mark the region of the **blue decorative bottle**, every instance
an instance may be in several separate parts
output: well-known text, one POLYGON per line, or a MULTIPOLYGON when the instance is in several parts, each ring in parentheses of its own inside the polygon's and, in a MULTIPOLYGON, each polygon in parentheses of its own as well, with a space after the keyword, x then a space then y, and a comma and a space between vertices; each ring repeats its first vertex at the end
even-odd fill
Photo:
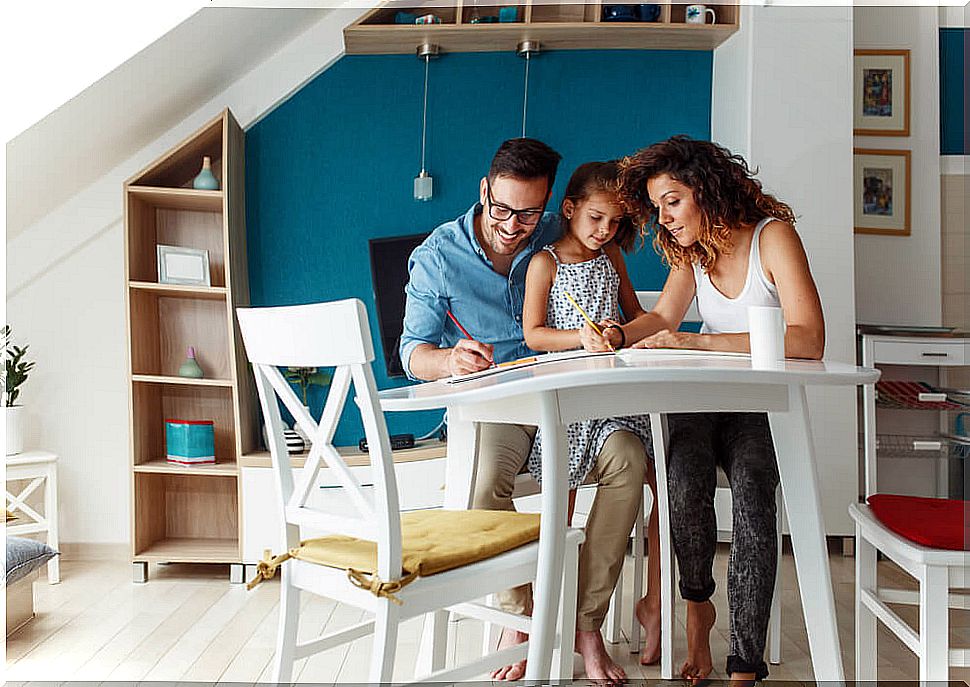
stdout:
POLYGON ((211 170, 211 160, 209 156, 203 157, 203 164, 202 169, 198 175, 193 179, 193 188, 205 190, 219 190, 219 185, 218 181, 211 170))

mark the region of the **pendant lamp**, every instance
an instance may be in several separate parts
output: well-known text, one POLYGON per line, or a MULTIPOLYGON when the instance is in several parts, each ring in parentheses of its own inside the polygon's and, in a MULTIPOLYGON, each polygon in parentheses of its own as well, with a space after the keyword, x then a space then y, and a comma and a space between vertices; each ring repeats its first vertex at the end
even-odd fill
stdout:
POLYGON ((528 98, 529 74, 530 58, 540 52, 540 43, 537 41, 527 40, 519 43, 516 51, 518 56, 522 57, 525 61, 524 86, 522 114, 522 122, 521 137, 526 137, 527 108, 528 98))
POLYGON ((421 44, 416 51, 417 57, 425 62, 424 78, 421 145, 421 168, 419 174, 414 178, 413 191, 414 200, 425 201, 431 200, 433 193, 433 180, 425 167, 427 109, 429 66, 431 58, 439 56, 439 46, 435 44, 421 44))

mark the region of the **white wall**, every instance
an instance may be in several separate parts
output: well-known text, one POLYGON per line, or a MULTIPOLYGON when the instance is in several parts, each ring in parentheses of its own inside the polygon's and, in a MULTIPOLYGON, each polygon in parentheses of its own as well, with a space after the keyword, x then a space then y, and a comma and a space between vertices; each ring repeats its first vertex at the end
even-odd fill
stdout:
POLYGON ((21 395, 27 410, 27 448, 46 448, 60 455, 61 542, 120 543, 129 541, 130 515, 128 401, 122 202, 122 185, 125 180, 228 106, 242 126, 247 127, 342 55, 342 27, 363 13, 359 10, 335 11, 215 97, 176 127, 7 243, 7 317, 19 343, 29 343, 31 356, 38 363, 21 395))
MULTIPOLYGON (((749 163, 756 168, 766 189, 790 204, 798 217, 797 229, 804 244, 822 300, 826 324, 826 359, 844 362, 855 361, 855 312, 853 292, 852 166, 852 93, 851 88, 852 10, 842 7, 748 7, 742 8, 742 30, 716 51, 712 127, 713 138, 745 156, 749 163)), ((809 396, 826 528, 828 534, 849 534, 852 530, 846 508, 858 498, 855 393, 853 389, 812 389, 809 396)))
POLYGON ((939 119, 939 9, 935 7, 868 7, 854 9, 854 48, 908 48, 911 52, 910 137, 855 137, 855 147, 882 149, 908 149, 912 151, 911 235, 907 237, 861 235, 855 236, 857 317, 859 322, 939 326, 942 318, 941 285, 941 209, 939 119))

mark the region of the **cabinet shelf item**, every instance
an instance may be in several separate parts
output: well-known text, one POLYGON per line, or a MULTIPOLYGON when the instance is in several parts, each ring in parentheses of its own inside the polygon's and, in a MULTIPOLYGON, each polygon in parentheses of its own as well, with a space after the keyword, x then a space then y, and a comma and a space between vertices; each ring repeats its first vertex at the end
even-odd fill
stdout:
POLYGON ((156 282, 133 281, 129 283, 129 287, 132 291, 151 293, 158 295, 178 296, 220 301, 224 301, 228 292, 224 286, 196 286, 172 284, 163 284, 156 282))
POLYGON ((164 384, 188 386, 203 386, 226 387, 232 387, 234 383, 231 379, 189 378, 185 377, 157 375, 134 374, 131 381, 135 382, 153 384, 164 384))
POLYGON ((133 469, 137 473, 157 473, 204 476, 236 476, 238 471, 236 462, 217 463, 213 465, 207 465, 189 466, 169 463, 164 458, 151 460, 135 465, 133 469))
POLYGON ((235 320, 235 308, 249 303, 245 226, 244 133, 229 110, 225 110, 131 178, 124 184, 125 255, 130 393, 131 554, 133 562, 157 561, 231 563, 240 562, 239 457, 257 446, 255 390, 235 320), (165 420, 209 420, 213 421, 215 465, 179 465, 166 462, 165 420), (207 250, 211 286, 158 284, 157 246, 166 245, 207 250), (192 189, 192 181, 202 168, 203 158, 208 156, 220 190, 192 189), (176 375, 191 346, 206 377, 197 380, 176 375))
POLYGON ((876 383, 876 402, 879 407, 925 410, 951 410, 970 409, 970 400, 965 393, 955 390, 940 389, 924 382, 904 380, 883 380, 876 383))
POLYGON ((410 0, 406 3, 389 3, 370 12, 343 31, 347 54, 411 54, 419 44, 434 43, 444 52, 513 51, 523 40, 538 41, 544 50, 585 49, 670 49, 713 50, 738 30, 739 9, 735 2, 708 6, 716 12, 717 24, 687 24, 683 6, 669 1, 658 3, 661 7, 658 22, 602 21, 602 2, 584 4, 566 3, 553 4, 528 1, 502 5, 519 9, 515 21, 489 23, 481 20, 498 14, 498 5, 474 5, 470 0, 455 7, 439 7, 410 0), (395 23, 401 11, 418 16, 432 12, 441 18, 441 23, 425 24, 395 23))

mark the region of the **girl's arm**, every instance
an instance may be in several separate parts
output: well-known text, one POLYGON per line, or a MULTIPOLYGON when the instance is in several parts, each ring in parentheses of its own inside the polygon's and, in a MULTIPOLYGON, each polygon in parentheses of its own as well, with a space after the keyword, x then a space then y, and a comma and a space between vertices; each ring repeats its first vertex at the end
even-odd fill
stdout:
POLYGON ((531 349, 539 351, 556 351, 576 349, 582 346, 578 330, 559 330, 546 326, 546 315, 549 295, 556 273, 555 259, 545 250, 537 252, 531 259, 526 277, 523 311, 523 332, 526 343, 531 349))
MULTIPOLYGON (((821 359, 824 351, 824 321, 819 297, 801 241, 791 225, 780 221, 772 221, 761 232, 760 250, 766 278, 775 283, 786 323, 785 344, 785 356, 792 358, 821 359)), ((703 350, 750 353, 750 339, 748 333, 696 334, 663 330, 641 342, 638 347, 661 348, 689 348, 703 350)))

